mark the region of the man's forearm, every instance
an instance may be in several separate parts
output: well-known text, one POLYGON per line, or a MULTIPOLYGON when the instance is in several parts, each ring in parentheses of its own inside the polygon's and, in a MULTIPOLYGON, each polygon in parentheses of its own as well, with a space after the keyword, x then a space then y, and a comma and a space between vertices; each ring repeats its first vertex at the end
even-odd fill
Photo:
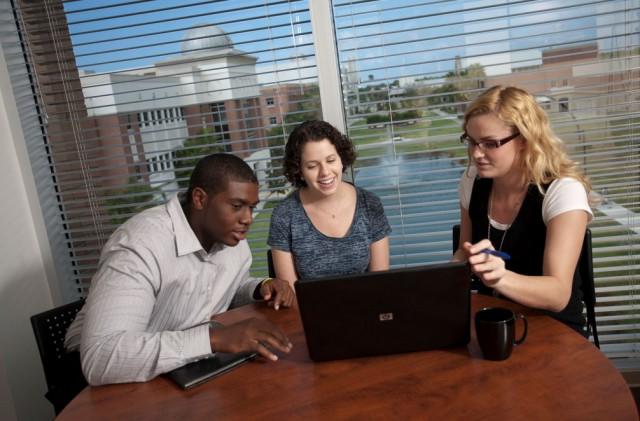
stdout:
POLYGON ((98 385, 114 383, 135 382, 147 381, 161 374, 172 370, 211 352, 208 324, 181 331, 171 331, 154 333, 134 332, 124 332, 101 336, 93 336, 82 340, 81 355, 83 371, 88 382, 92 385, 98 385))

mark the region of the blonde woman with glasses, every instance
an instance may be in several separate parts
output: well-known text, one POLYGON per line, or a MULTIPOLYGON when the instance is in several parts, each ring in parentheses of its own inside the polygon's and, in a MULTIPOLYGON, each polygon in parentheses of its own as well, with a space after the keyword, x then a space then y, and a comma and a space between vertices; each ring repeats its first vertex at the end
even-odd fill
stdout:
POLYGON ((551 315, 586 336, 585 321, 582 315, 581 281, 576 269, 586 228, 592 216, 588 198, 590 187, 588 180, 566 154, 563 143, 552 131, 546 113, 537 103, 532 95, 520 88, 496 86, 487 90, 469 106, 464 117, 462 142, 468 146, 469 164, 461 179, 459 188, 461 217, 459 245, 453 260, 468 261, 473 272, 481 282, 479 286, 480 292, 504 296, 523 305, 548 311, 551 315))

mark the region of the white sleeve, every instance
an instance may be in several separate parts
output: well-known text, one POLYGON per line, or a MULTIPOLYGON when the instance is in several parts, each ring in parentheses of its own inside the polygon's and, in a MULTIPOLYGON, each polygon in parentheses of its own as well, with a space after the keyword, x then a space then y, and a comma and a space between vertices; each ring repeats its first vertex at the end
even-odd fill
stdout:
POLYGON ((584 187, 578 180, 571 178, 560 178, 551 183, 544 197, 542 209, 542 215, 545 226, 553 218, 563 213, 574 210, 584 210, 588 215, 590 223, 593 214, 588 202, 587 192, 584 187))
POLYGON ((470 200, 472 191, 477 172, 475 166, 471 166, 463 171, 459 184, 459 195, 460 203, 463 209, 469 210, 470 200))

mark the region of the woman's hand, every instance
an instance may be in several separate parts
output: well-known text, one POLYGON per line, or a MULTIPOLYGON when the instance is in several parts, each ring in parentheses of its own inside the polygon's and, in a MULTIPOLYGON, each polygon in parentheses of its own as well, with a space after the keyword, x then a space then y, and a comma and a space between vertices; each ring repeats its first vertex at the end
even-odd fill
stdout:
POLYGON ((463 249, 467 254, 470 267, 474 274, 487 286, 495 289, 497 285, 506 275, 507 271, 505 267, 505 262, 502 258, 481 252, 486 249, 494 249, 491 243, 488 239, 484 239, 475 244, 468 242, 464 242, 463 249))

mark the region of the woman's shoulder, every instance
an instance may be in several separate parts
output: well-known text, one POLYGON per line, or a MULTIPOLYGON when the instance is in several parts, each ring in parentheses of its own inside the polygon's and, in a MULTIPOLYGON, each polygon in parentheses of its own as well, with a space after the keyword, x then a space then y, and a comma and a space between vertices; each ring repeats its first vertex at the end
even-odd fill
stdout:
POLYGON ((563 177, 554 180, 551 182, 546 192, 547 195, 553 195, 561 193, 571 192, 582 193, 587 194, 586 190, 583 184, 578 180, 574 178, 570 177, 563 177))
POLYGON ((364 188, 358 186, 354 186, 355 188, 356 193, 358 197, 364 199, 366 203, 374 201, 375 202, 380 202, 380 200, 379 196, 375 193, 371 191, 364 188))
POLYGON ((477 178, 477 170, 475 166, 472 165, 465 168, 464 169, 461 175, 459 184, 461 189, 468 190, 470 192, 477 178))
POLYGON ((299 194, 298 190, 294 190, 277 204, 274 208, 273 213, 275 215, 284 214, 288 214, 294 211, 300 207, 300 201, 299 194))
POLYGON ((477 168, 473 165, 468 165, 464 170, 462 176, 464 178, 471 181, 472 182, 476 179, 477 175, 477 168))
POLYGON ((283 207, 296 205, 296 204, 300 203, 300 194, 299 190, 296 189, 291 192, 283 199, 281 201, 278 205, 278 207, 282 206, 283 207))
POLYGON ((569 177, 564 177, 555 180, 550 184, 544 197, 542 209, 543 219, 546 224, 556 216, 568 211, 577 210, 583 210, 588 213, 590 220, 593 214, 589 205, 587 192, 584 186, 579 180, 569 177))
POLYGON ((477 170, 475 166, 472 165, 465 168, 462 172, 458 188, 460 201, 461 204, 464 209, 468 209, 470 204, 471 195, 473 188, 474 183, 477 175, 477 170))
POLYGON ((384 212, 384 207, 380 198, 377 194, 369 190, 362 188, 356 186, 357 197, 358 207, 364 210, 367 214, 372 215, 370 214, 376 215, 384 212))

